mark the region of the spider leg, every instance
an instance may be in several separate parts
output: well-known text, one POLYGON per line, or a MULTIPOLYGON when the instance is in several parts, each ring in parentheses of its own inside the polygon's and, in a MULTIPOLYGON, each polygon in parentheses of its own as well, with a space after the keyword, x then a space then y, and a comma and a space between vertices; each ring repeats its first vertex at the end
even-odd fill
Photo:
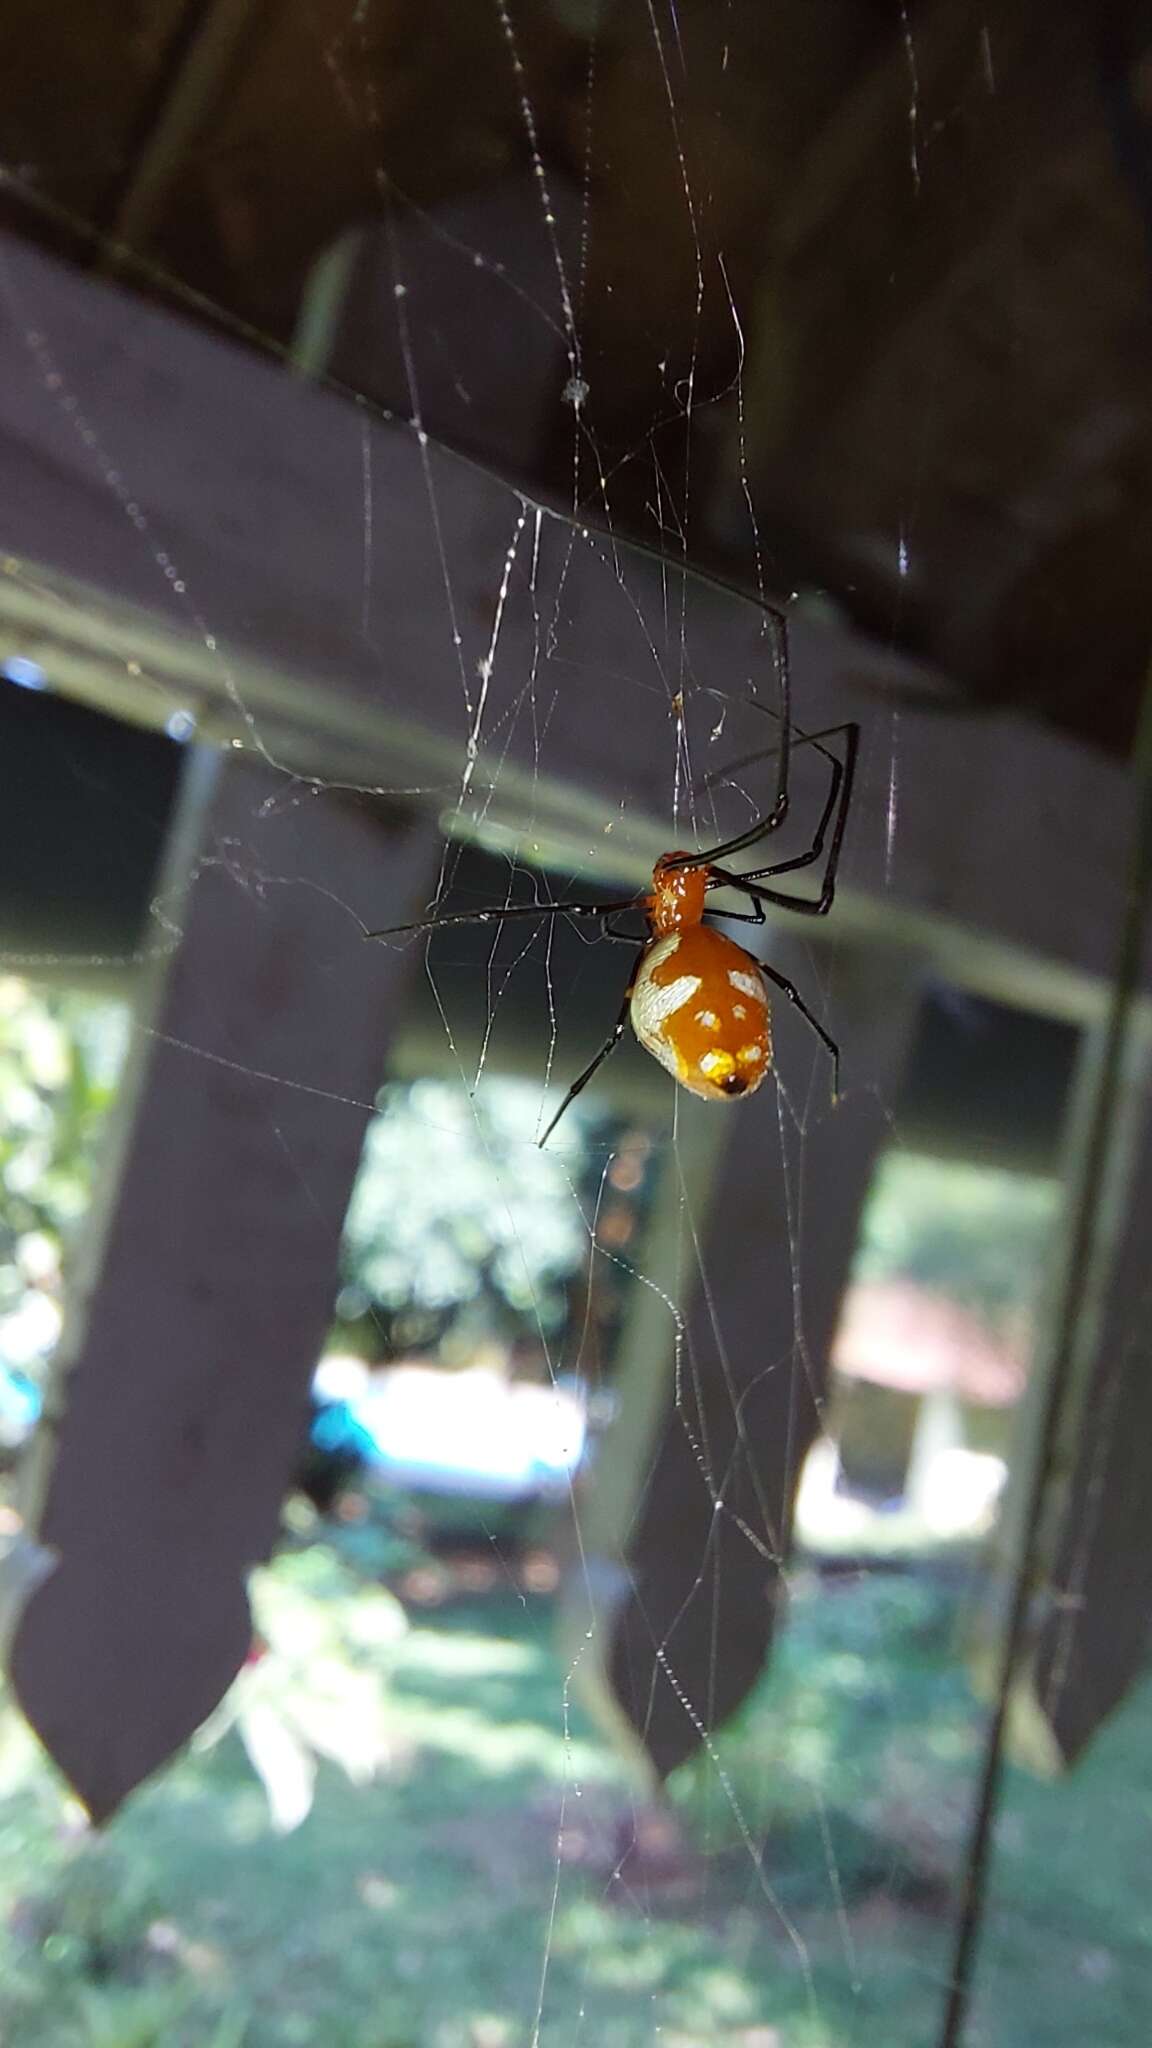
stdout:
POLYGON ((620 1011, 610 1034, 593 1058, 569 1088, 560 1106, 537 1143, 542 1149, 571 1104, 581 1093, 618 1044, 628 1022, 631 998, 640 959, 646 948, 642 945, 638 950, 635 964, 622 1003, 620 1011))
MULTIPOLYGON (((811 1012, 792 982, 757 956, 756 963, 761 971, 785 996, 792 1006, 796 1008, 825 1046, 832 1060, 832 1098, 834 1103, 839 1097, 839 1047, 811 1012)), ((724 918, 759 925, 766 921, 763 903, 757 894, 754 912, 748 913, 722 912, 724 918)))
POLYGON ((702 853, 685 855, 666 865, 673 867, 705 864, 713 860, 726 858, 776 831, 785 822, 789 807, 790 762, 793 739, 791 713, 791 682, 787 619, 785 613, 770 605, 764 605, 765 615, 770 619, 775 640, 780 729, 778 748, 770 750, 778 759, 775 795, 770 810, 745 831, 702 853))
POLYGON ((766 868, 738 875, 713 867, 709 876, 721 884, 745 891, 750 898, 808 915, 826 915, 834 902, 837 874, 853 790, 859 742, 859 726, 850 722, 843 729, 847 737, 843 762, 836 760, 831 785, 812 845, 804 854, 766 868), (793 897, 782 892, 756 886, 760 877, 790 872, 815 863, 822 856, 827 831, 834 812, 835 818, 820 895, 816 898, 793 897))
POLYGON ((544 902, 489 906, 477 910, 439 915, 379 930, 364 930, 364 937, 375 940, 398 935, 437 930, 444 927, 476 923, 502 922, 506 919, 528 916, 554 917, 562 914, 600 918, 637 907, 636 897, 621 901, 608 903, 544 902))
POLYGON ((839 758, 829 755, 832 766, 832 774, 824 806, 811 844, 804 853, 759 869, 746 871, 746 879, 753 880, 795 870, 815 863, 822 855, 826 836, 844 780, 844 764, 839 758))
POLYGON ((639 943, 637 936, 634 932, 628 932, 622 931, 615 925, 611 916, 605 916, 601 921, 601 928, 602 936, 613 941, 630 944, 634 946, 639 943))
POLYGON ((832 1062, 832 1100, 834 1104, 839 1100, 839 1067, 840 1055, 838 1045, 809 1009, 793 983, 762 960, 758 963, 761 971, 799 1012, 828 1051, 832 1062))
MULTIPOLYGON (((699 786, 701 794, 709 791, 747 767, 775 757, 780 748, 774 746, 751 752, 715 770, 705 778, 699 786)), ((842 723, 813 733, 807 733, 799 729, 794 730, 791 740, 792 750, 810 746, 830 760, 835 758, 821 743, 826 739, 838 736, 846 729, 842 723)), ((750 707, 762 710, 767 709, 753 698, 750 707)))
POLYGON ((757 902, 754 911, 748 912, 722 911, 709 907, 709 916, 721 918, 726 921, 746 922, 756 926, 763 925, 766 921, 765 911, 762 903, 757 902))

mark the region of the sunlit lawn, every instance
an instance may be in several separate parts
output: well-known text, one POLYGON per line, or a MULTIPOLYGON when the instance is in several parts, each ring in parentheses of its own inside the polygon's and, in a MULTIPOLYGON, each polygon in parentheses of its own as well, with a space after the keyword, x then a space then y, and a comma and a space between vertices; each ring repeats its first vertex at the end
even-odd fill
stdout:
MULTIPOLYGON (((786 1652, 733 1736, 676 1787, 691 1847, 675 1883, 640 1887, 612 1874, 624 1783, 571 1698, 553 1648, 548 1602, 506 1594, 434 1614, 396 1642, 357 1652, 379 1672, 388 1760, 374 1782, 355 1785, 333 1762, 320 1765, 311 1815, 288 1836, 272 1831, 265 1796, 234 1730, 145 1789, 99 1841, 78 1842, 64 1824, 58 1790, 17 1725, 6 1730, 0 1810, 0 1904, 5 1922, 0 2037, 10 2048, 487 2048, 839 2048, 931 2048, 947 1964, 948 1870, 960 1832, 973 1755, 971 1706, 950 1650, 950 1606, 899 1581, 860 1587, 811 1586, 799 1596, 786 1652)), ((1080 1774, 1056 1788, 1015 1780, 1005 1827, 977 2040, 987 2048, 1147 2048, 1152 1923, 1152 1701, 1145 1695, 1118 1719, 1080 1774)), ((293 1578, 286 1574, 314 1658, 320 1621, 375 1598, 349 1580, 293 1578)))

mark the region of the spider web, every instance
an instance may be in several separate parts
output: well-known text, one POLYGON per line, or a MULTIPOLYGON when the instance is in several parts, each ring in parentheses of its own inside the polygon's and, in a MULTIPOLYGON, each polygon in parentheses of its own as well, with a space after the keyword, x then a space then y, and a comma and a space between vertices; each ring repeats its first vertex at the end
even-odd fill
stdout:
MULTIPOLYGON (((536 252, 524 273, 452 216, 416 209, 390 183, 376 111, 339 45, 325 54, 350 120, 374 148, 387 209, 355 288, 388 303, 398 381, 390 432, 402 437, 421 496, 398 507, 379 467, 379 403, 350 414, 340 528, 350 532, 366 675, 375 672, 381 710, 396 710, 395 657, 406 634, 401 560, 422 562, 421 591, 436 590, 436 663, 457 691, 457 773, 409 759, 396 779, 313 770, 260 700, 215 599, 151 505, 160 490, 126 465, 113 376, 95 400, 72 373, 69 335, 52 332, 3 280, 38 379, 95 463, 101 489, 138 539, 139 559, 207 655, 234 717, 232 742, 274 773, 285 812, 336 794, 416 802, 439 815, 445 846, 429 914, 490 900, 521 904, 638 890, 657 851, 722 839, 770 808, 780 696, 773 549, 758 520, 749 454, 751 368, 744 320, 682 130, 690 63, 675 10, 645 9, 689 249, 687 357, 669 365, 659 420, 642 419, 627 461, 601 444, 584 319, 594 247, 600 35, 589 31, 578 178, 552 167, 514 9, 495 1, 528 166, 515 217, 534 220, 536 252), (444 391, 464 391, 450 425, 467 418, 488 367, 442 327, 422 269, 430 248, 479 274, 526 351, 562 365, 565 492, 491 482, 480 543, 457 508, 458 476, 485 452, 485 419, 445 453, 444 391), (611 697, 652 743, 642 782, 613 801, 611 697), (743 601, 700 571, 696 551, 739 527, 749 593, 743 601), (614 513, 622 471, 643 476, 646 548, 614 513), (732 369, 707 389, 701 339, 720 306, 732 369), (726 479, 696 480, 707 421, 725 441, 726 479), (677 434, 683 440, 675 478, 664 465, 677 434)), ((716 1525, 696 1578, 670 1616, 652 1604, 644 1578, 606 1572, 597 1513, 578 1490, 569 1505, 583 1635, 568 1644, 556 1707, 566 1738, 621 1598, 632 1602, 637 1640, 649 1635, 653 1721, 658 1689, 694 1756, 661 1804, 636 1776, 603 1804, 574 1761, 532 1851, 548 1876, 523 1933, 535 1959, 533 1992, 492 2040, 532 2043, 721 2041, 753 2048, 924 2040, 947 1991, 948 1923, 941 1902, 957 1864, 975 1727, 951 1666, 940 1680, 933 1743, 918 1741, 899 1714, 899 1670, 886 1667, 885 1625, 915 1632, 917 1613, 886 1602, 887 1575, 859 1567, 856 1606, 789 1551, 780 1506, 760 1481, 762 1412, 796 1429, 785 1494, 800 1475, 807 1405, 824 1414, 826 1337, 808 1334, 829 1243, 825 1202, 838 1142, 823 1053, 782 1017, 774 1083, 737 1110, 702 1108, 625 1049, 550 1147, 590 1259, 623 1274, 629 1315, 666 1357, 670 1423, 644 1446, 625 1547, 643 1532, 644 1501, 669 1456, 716 1525), (777 1615, 766 1711, 727 1722, 725 1597, 733 1549, 777 1615), (660 1159, 661 1231, 627 1257, 598 1236, 602 1209, 622 1140, 640 1128, 660 1159), (708 1198, 732 1116, 741 1118, 735 1203, 763 1201, 764 1275, 736 1273, 709 1235, 708 1198), (631 2006, 604 2018, 596 1943, 579 1932, 586 1899, 641 1927, 656 1963, 630 1940, 631 2006), (834 1711, 855 1697, 862 1717, 894 1732, 868 1751, 884 1784, 867 1785, 837 1744, 834 1711), (754 1368, 731 1356, 725 1308, 736 1287, 767 1320, 754 1368), (788 1608, 818 1634, 832 1697, 813 1703, 788 1608), (716 1390, 700 1383, 704 1351, 732 1423, 723 1458, 710 1441, 716 1390), (709 1614, 711 1652, 684 1651, 696 1609, 709 1614), (671 1924, 689 1953, 685 1990, 665 1934, 671 1924), (960 1767, 932 1775, 948 1747, 960 1767), (917 1815, 918 1787, 937 1810, 917 1815)), ((544 918, 418 938, 436 1070, 454 1076, 477 1108, 486 1078, 514 1069, 531 1080, 537 1131, 611 1022, 629 957, 588 924, 544 918)), ((900 870, 903 745, 898 711, 865 712, 865 825, 850 829, 842 880, 890 891, 900 870)), ((860 708, 851 688, 828 691, 826 650, 839 630, 817 603, 790 608, 794 724, 802 736, 860 708)), ((827 936, 769 923, 766 942, 833 1030, 846 966, 827 936)), ((827 776, 816 754, 797 746, 788 855, 806 844, 827 776)), ((866 1045, 842 1044, 847 1097, 869 1095, 883 1124, 896 1113, 866 1045)), ((908 62, 909 176, 918 191, 924 161, 914 29, 899 8, 908 62)), ((308 878, 268 877, 242 842, 209 852, 256 892, 308 878)), ((328 364, 337 387, 357 383, 352 324, 328 364)), ((372 925, 372 904, 332 895, 332 917, 372 925)), ((179 939, 180 911, 159 903, 160 946, 179 939)), ((493 1197, 516 1216, 517 1192, 494 1174, 493 1197)), ((554 1367, 554 1344, 541 1317, 540 1348, 554 1367)), ((481 2034, 437 2034, 451 2048, 481 2034)))

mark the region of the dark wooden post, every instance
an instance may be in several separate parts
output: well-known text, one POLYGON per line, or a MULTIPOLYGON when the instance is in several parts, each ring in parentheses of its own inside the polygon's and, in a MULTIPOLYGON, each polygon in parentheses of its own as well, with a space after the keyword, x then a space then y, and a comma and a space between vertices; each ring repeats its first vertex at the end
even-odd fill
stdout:
MULTIPOLYGON (((1152 1079, 1147 1038, 1143 1034, 1131 1050, 1125 1082, 1124 1142, 1114 1158, 1099 1222, 1104 1235, 1103 1270, 1090 1283, 1097 1298, 1066 1417, 1047 1512, 1048 1543, 1044 1586, 1037 1588, 1036 1643, 1029 1685, 1017 1709, 1013 1732, 1033 1761, 1071 1765, 1144 1671, 1152 1654, 1152 1551, 1147 1539, 1147 1477, 1152 1408, 1152 1283, 1149 1271, 1149 1218, 1152 1214, 1152 1079)), ((1025 1442, 1019 1493, 1026 1489, 1029 1445, 1025 1442)), ((1083 1058, 1088 1067, 1099 1054, 1090 1037, 1083 1058)), ((1036 1394, 1043 1394, 1041 1361, 1036 1394)))
MULTIPOLYGON (((576 1681, 601 1721, 630 1724, 655 1779, 662 1779, 737 1708, 762 1668, 772 1631, 800 1467, 819 1429, 828 1353, 856 1240, 858 1215, 878 1153, 890 1133, 889 1113, 917 1010, 918 968, 912 957, 859 952, 834 958, 830 1018, 844 1049, 846 1090, 838 1107, 829 1107, 827 1062, 812 1060, 792 1019, 778 1019, 779 1063, 790 1102, 779 1115, 768 1092, 730 1115, 705 1105, 684 1106, 686 1173, 670 1158, 664 1207, 643 1265, 653 1283, 625 1340, 618 1454, 607 1451, 596 1491, 581 1512, 582 1551, 568 1578, 566 1635, 576 1681), (709 1201, 700 1199, 709 1143, 723 1146, 709 1201), (668 1303, 687 1301, 682 1323, 668 1303), (661 1278, 667 1290, 661 1331, 661 1278)), ((799 945, 775 943, 771 956, 800 977, 812 970, 799 945)))
POLYGON ((11 1676, 24 1711, 94 1817, 104 1819, 195 1730, 229 1685, 251 1643, 245 1574, 274 1544, 281 1502, 304 1438, 308 1382, 332 1311, 340 1231, 410 954, 365 943, 357 917, 383 924, 411 913, 431 890, 438 840, 432 826, 399 824, 251 765, 194 757, 160 911, 179 942, 155 968, 138 1012, 118 1135, 68 1322, 28 1505, 30 1532, 58 1561, 27 1599, 10 1648, 11 1676))

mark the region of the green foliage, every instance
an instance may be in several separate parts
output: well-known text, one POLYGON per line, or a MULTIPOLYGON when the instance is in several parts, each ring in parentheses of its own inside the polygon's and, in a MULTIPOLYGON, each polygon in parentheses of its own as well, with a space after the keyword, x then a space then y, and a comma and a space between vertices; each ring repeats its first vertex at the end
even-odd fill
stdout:
MULTIPOLYGON (((326 1561, 295 1558, 273 1566, 286 1623, 336 1644, 355 1636, 355 1668, 377 1671, 403 1755, 369 1784, 321 1764, 312 1814, 294 1835, 278 1838, 236 1735, 185 1757, 137 1797, 98 1841, 64 1840, 46 1766, 18 1727, 0 1749, 0 2038, 7 2048, 528 2048, 531 2042, 602 2048, 750 2048, 776 2036, 791 2048, 917 2048, 938 2032, 956 1904, 948 1888, 971 1802, 977 1729, 954 1642, 965 1587, 927 1578, 800 1579, 773 1666, 736 1722, 675 1785, 696 1857, 683 1888, 608 1883, 629 1791, 581 1715, 573 1673, 554 1652, 547 1606, 510 1597, 455 1608, 395 1639, 366 1609, 371 1592, 326 1561), (799 1937, 804 1961, 782 1929, 783 1912, 799 1937)), ((979 2037, 990 2048, 1145 2047, 1152 1912, 1145 1878, 1152 1799, 1152 1695, 1146 1687, 1107 1728, 1083 1766, 1061 1784, 1039 1785, 1010 1772, 989 1921, 981 1946, 979 2037)))
POLYGON ((40 990, 14 978, 0 979, 0 1314, 17 1305, 27 1290, 29 1262, 40 1268, 55 1257, 87 1206, 99 1133, 114 1091, 126 1029, 125 1006, 72 991, 40 990))
POLYGON ((919 1786, 930 1788, 930 1806, 941 1824, 961 1809, 974 1761, 980 1717, 958 1650, 959 1588, 925 1574, 875 1572, 866 1578, 838 1581, 814 1573, 795 1576, 788 1610, 764 1678, 716 1740, 713 1756, 701 1755, 673 1780, 673 1795, 696 1827, 733 1832, 732 1811, 718 1796, 718 1759, 745 1822, 792 1843, 791 1863, 801 1892, 826 1884, 828 1858, 799 1839, 817 1831, 820 1810, 837 1814, 837 1858, 841 1889, 867 1888, 884 1869, 889 1888, 907 1851, 904 1807, 919 1786))
POLYGON ((995 1326, 1015 1313, 1032 1309, 1053 1247, 1060 1190, 1050 1179, 893 1150, 881 1161, 865 1211, 854 1277, 864 1281, 906 1280, 960 1302, 995 1326))
POLYGON ((249 2021, 236 2001, 210 2021, 194 1982, 179 1967, 164 1936, 171 1931, 159 1917, 163 1895, 147 1866, 102 1837, 82 1837, 71 1846, 54 1845, 55 1876, 45 1890, 19 1902, 13 1920, 21 1938, 5 1970, 5 2040, 22 2046, 50 2038, 54 2048, 244 2048, 249 2021))
POLYGON ((77 2001, 84 2026, 83 2041, 86 2048, 167 2048, 181 2038, 202 2048, 242 2048, 249 2029, 246 2017, 238 2011, 223 2015, 215 2026, 210 2021, 206 2032, 195 2016, 195 2005, 186 1986, 178 1985, 97 1994, 89 1991, 77 2001))
MULTIPOLYGON (((523 1321, 552 1327, 564 1313, 564 1283, 579 1271, 588 1251, 588 1231, 573 1195, 571 1163, 563 1154, 541 1151, 535 1143, 539 1093, 521 1083, 492 1079, 470 1095, 463 1085, 431 1079, 384 1089, 380 1115, 371 1126, 345 1232, 345 1276, 351 1293, 391 1309, 413 1305, 426 1310, 456 1310, 479 1299, 493 1325, 510 1333, 523 1321)), ((569 1130, 574 1135, 581 1126, 574 1115, 569 1130)))
POLYGON ((428 1562, 428 1554, 412 1529, 411 1498, 390 1487, 375 1474, 366 1499, 366 1513, 352 1518, 335 1517, 325 1521, 322 1547, 317 1541, 318 1514, 301 1495, 291 1496, 283 1508, 281 1535, 282 1549, 278 1568, 283 1571, 294 1552, 309 1560, 320 1555, 347 1568, 348 1573, 361 1581, 378 1586, 428 1562))

